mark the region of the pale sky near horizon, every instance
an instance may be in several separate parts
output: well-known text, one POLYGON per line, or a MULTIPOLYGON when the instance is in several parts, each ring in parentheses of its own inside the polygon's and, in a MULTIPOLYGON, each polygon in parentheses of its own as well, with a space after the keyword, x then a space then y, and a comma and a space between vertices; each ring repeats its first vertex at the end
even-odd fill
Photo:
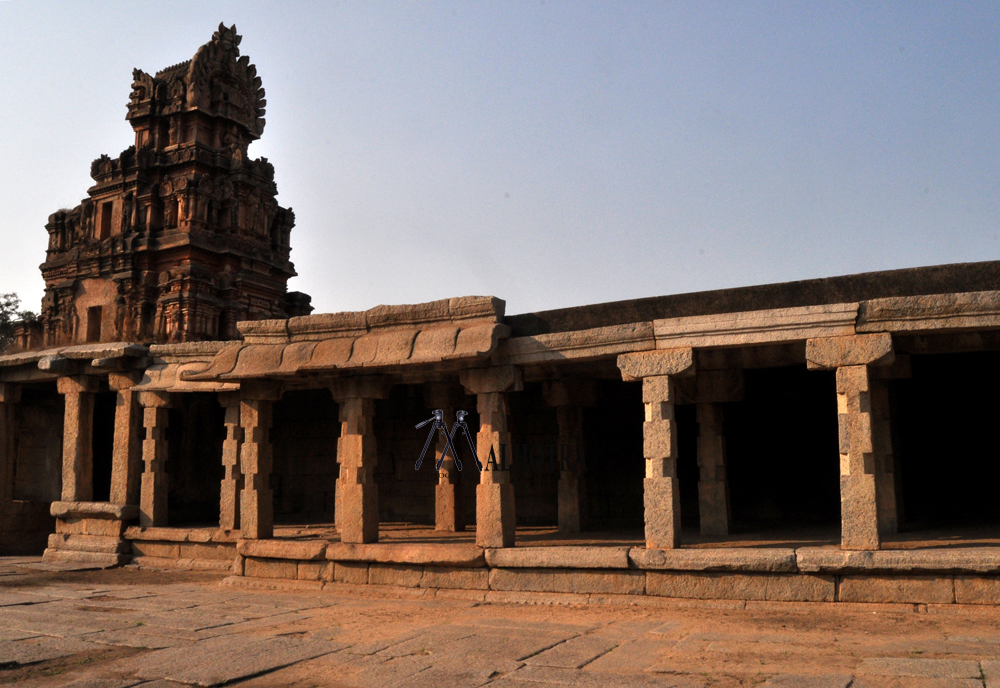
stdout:
POLYGON ((2 204, 0 292, 17 291, 27 309, 39 309, 48 214, 79 203, 91 185, 90 162, 105 152, 113 157, 134 141, 125 117, 133 67, 152 73, 190 58, 222 21, 237 28, 267 92, 267 127, 249 151, 274 163, 280 203, 295 210, 291 257, 299 273, 288 288, 311 294, 317 312, 367 309, 380 303, 412 303, 472 293, 503 297, 512 313, 666 294, 915 266, 1000 259, 1000 2, 593 2, 554 0, 523 2, 57 2, 0 0, 0 200, 2 204))

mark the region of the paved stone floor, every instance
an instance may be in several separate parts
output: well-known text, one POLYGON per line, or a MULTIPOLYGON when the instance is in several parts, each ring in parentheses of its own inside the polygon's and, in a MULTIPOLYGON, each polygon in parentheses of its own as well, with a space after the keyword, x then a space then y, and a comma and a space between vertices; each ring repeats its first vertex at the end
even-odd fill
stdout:
POLYGON ((0 684, 39 686, 176 688, 180 685, 292 686, 381 687, 406 686, 440 688, 489 685, 503 688, 654 686, 701 687, 743 686, 837 688, 872 686, 929 687, 1000 686, 1000 609, 991 608, 712 602, 648 600, 644 606, 483 605, 444 596, 402 599, 389 590, 343 593, 280 592, 220 587, 218 574, 134 570, 88 571, 49 571, 34 558, 0 558, 0 684))

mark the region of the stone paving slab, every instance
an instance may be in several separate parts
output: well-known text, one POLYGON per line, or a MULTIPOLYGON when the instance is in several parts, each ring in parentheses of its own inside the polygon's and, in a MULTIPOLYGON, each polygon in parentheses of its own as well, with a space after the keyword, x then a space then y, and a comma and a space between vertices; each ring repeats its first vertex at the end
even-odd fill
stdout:
POLYGON ((76 638, 56 638, 42 637, 13 641, 0 641, 0 665, 15 663, 21 665, 30 664, 63 657, 80 652, 94 649, 95 645, 76 638))
POLYGON ((228 637, 211 638, 195 644, 154 651, 126 661, 122 666, 126 671, 148 680, 161 679, 202 686, 221 685, 343 649, 344 644, 327 641, 305 640, 282 637, 257 638, 248 636, 235 643, 228 637))
POLYGON ((932 678, 906 677, 884 677, 858 676, 851 684, 851 688, 983 688, 983 681, 976 679, 932 678))
POLYGON ((10 592, 4 591, 0 593, 0 607, 42 604, 49 601, 36 595, 31 595, 18 592, 10 592))
POLYGON ((0 627, 49 636, 60 637, 80 636, 94 632, 121 629, 134 626, 135 621, 65 610, 50 609, 48 605, 33 605, 29 607, 9 607, 0 609, 0 627))
POLYGON ((570 639, 538 654, 523 660, 529 665, 578 669, 593 661, 617 647, 619 643, 615 640, 598 636, 584 635, 570 639))
POLYGON ((676 642, 668 640, 660 640, 638 639, 630 642, 626 642, 595 659, 583 668, 585 672, 606 673, 640 673, 653 667, 662 655, 671 650, 676 642))
POLYGON ((706 685, 706 680, 680 676, 672 677, 598 672, 584 673, 570 669, 539 666, 526 666, 517 671, 505 676, 491 684, 508 688, 540 688, 546 685, 555 685, 578 686, 585 688, 702 688, 706 685))
POLYGON ((926 678, 965 679, 978 679, 981 675, 979 661, 963 660, 931 659, 915 658, 873 658, 863 660, 857 670, 858 674, 866 675, 919 677, 926 678))
POLYGON ((138 648, 160 649, 189 644, 195 641, 150 634, 138 634, 134 628, 125 630, 105 631, 83 635, 81 639, 95 643, 108 645, 138 648))
POLYGON ((847 688, 852 685, 853 675, 827 676, 778 675, 760 684, 759 688, 847 688))
MULTIPOLYGON (((128 679, 98 678, 81 678, 65 684, 64 688, 130 688, 137 685, 142 684, 143 688, 154 688, 151 683, 144 682, 140 679, 128 679)), ((179 688, 176 684, 172 684, 170 688, 179 688)))

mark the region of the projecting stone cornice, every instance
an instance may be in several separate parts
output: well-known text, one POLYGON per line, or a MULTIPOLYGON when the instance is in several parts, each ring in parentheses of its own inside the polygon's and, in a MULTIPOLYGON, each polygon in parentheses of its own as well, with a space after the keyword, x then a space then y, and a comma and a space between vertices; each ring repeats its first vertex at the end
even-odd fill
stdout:
POLYGON ((839 303, 835 304, 682 317, 654 320, 653 325, 657 348, 700 347, 723 347, 773 343, 854 334, 859 303, 839 303))
POLYGON ((987 329, 1000 328, 1000 290, 915 296, 882 298, 860 302, 857 332, 913 332, 949 329, 954 330, 987 329))
POLYGON ((208 367, 198 372, 186 371, 180 378, 185 381, 231 380, 291 377, 301 374, 448 362, 475 361, 487 358, 495 351, 500 340, 509 335, 509 328, 502 323, 504 302, 494 297, 463 297, 413 305, 379 306, 367 311, 304 316, 290 319, 243 322, 238 325, 245 343, 235 343, 218 352, 208 367))

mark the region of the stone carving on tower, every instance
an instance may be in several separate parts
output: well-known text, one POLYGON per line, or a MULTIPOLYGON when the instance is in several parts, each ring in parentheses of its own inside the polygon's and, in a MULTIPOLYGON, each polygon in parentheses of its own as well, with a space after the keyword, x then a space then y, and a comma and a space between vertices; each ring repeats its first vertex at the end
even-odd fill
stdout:
POLYGON ((127 118, 135 131, 135 144, 113 159, 104 154, 90 165, 95 184, 78 207, 53 213, 46 226, 49 236, 47 259, 41 267, 46 286, 40 318, 45 346, 94 341, 174 342, 239 338, 236 321, 304 315, 312 311, 307 294, 287 291, 287 280, 296 274, 289 258, 294 212, 277 204, 273 165, 265 158, 250 159, 247 146, 261 136, 265 122, 265 93, 255 67, 240 52, 237 28, 220 25, 210 41, 197 50, 194 58, 151 75, 134 69, 127 118))

